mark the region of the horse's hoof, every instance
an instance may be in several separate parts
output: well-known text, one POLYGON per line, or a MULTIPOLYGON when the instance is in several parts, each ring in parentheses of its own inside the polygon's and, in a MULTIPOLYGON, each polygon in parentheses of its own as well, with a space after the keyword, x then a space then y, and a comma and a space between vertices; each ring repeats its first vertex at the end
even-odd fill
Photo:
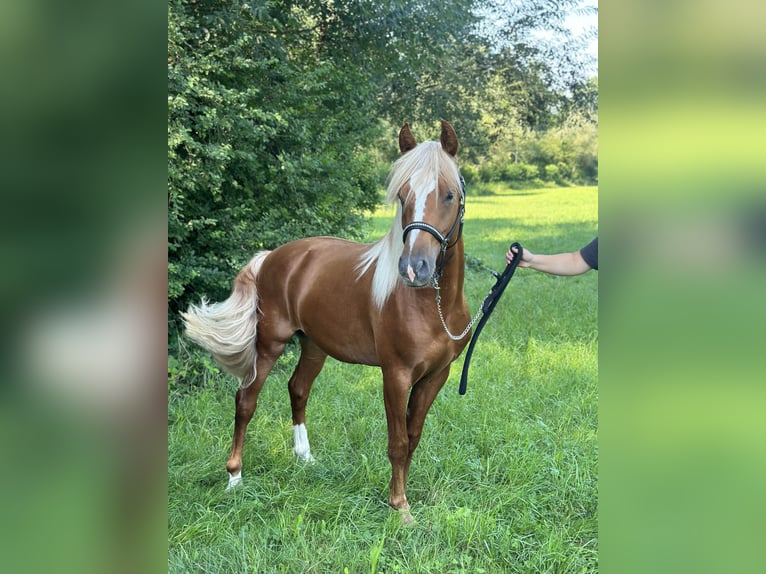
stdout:
POLYGON ((415 525, 415 520, 411 513, 409 508, 405 509, 400 509, 398 510, 401 520, 402 525, 404 526, 415 525))
POLYGON ((242 482, 241 471, 235 474, 229 473, 229 478, 227 486, 225 490, 228 491, 232 489, 238 485, 242 482))
POLYGON ((312 456, 310 452, 302 453, 293 452, 299 461, 312 464, 316 462, 315 458, 312 456))

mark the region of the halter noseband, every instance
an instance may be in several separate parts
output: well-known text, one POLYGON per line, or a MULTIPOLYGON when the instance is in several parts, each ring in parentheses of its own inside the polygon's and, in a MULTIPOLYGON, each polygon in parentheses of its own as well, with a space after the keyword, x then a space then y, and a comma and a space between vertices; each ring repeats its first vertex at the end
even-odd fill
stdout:
POLYGON ((447 250, 455 246, 462 236, 463 218, 465 211, 465 182, 461 174, 460 179, 460 200, 458 212, 452 226, 446 235, 442 235, 440 231, 430 224, 424 221, 414 221, 404 227, 402 234, 403 242, 406 242, 406 237, 409 232, 415 229, 426 231, 434 237, 441 245, 440 262, 443 263, 444 256, 447 250), (450 239, 457 229, 458 233, 455 239, 451 244, 450 239))

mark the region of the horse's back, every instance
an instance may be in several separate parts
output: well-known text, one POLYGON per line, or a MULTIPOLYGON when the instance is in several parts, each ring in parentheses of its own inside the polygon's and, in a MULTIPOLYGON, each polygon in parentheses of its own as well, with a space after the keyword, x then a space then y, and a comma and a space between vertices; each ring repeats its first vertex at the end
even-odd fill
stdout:
MULTIPOLYGON (((356 270, 362 255, 369 247, 369 245, 338 238, 321 236, 299 239, 283 245, 272 251, 264 263, 263 272, 268 274, 270 280, 283 285, 293 297, 299 298, 314 290, 338 289, 342 290, 351 289, 355 291, 359 288, 356 270)), ((369 280, 360 282, 369 286, 369 280)))

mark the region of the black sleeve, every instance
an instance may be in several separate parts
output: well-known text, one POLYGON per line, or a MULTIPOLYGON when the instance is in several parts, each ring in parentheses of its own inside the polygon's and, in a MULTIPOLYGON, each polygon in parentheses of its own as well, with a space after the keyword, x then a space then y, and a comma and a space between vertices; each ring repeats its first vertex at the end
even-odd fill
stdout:
POLYGON ((598 237, 596 237, 588 244, 581 249, 580 248, 580 253, 587 265, 593 269, 598 270, 598 237))

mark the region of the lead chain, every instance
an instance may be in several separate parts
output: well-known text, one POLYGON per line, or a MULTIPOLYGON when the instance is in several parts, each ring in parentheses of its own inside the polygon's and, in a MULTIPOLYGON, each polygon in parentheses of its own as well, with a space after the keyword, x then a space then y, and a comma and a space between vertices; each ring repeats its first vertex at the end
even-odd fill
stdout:
POLYGON ((482 313, 482 304, 476 314, 460 335, 453 335, 447 326, 444 318, 441 306, 440 286, 439 286, 438 281, 434 275, 432 282, 432 284, 436 292, 435 298, 439 317, 443 327, 446 333, 452 340, 457 341, 465 337, 466 335, 477 321, 482 313))

